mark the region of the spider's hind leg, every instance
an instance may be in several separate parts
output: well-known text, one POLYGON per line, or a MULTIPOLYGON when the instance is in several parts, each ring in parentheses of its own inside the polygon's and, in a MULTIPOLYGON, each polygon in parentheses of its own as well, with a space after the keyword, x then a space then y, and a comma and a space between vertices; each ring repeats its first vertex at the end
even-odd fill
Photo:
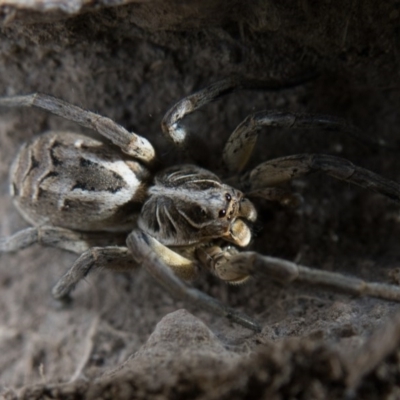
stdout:
POLYGON ((35 244, 41 244, 47 246, 51 246, 73 252, 79 254, 86 250, 96 243, 100 243, 110 237, 110 234, 102 233, 93 233, 79 232, 63 228, 51 226, 42 226, 40 227, 32 227, 21 230, 10 236, 2 238, 0 238, 0 253, 15 252, 31 246, 35 244))
POLYGON ((87 250, 76 260, 72 266, 58 281, 51 291, 55 299, 68 302, 70 299, 70 293, 75 287, 77 283, 88 275, 88 273, 96 269, 101 269, 105 268, 110 270, 119 272, 128 271, 138 268, 138 264, 134 261, 129 251, 126 247, 114 246, 109 246, 107 247, 92 247, 87 250))
POLYGON ((79 232, 62 228, 50 226, 44 226, 40 227, 33 227, 22 230, 8 237, 0 239, 0 253, 13 252, 26 248, 34 244, 40 244, 55 247, 73 252, 81 255, 63 277, 57 282, 52 291, 53 296, 58 300, 69 301, 69 295, 77 283, 87 275, 93 269, 105 268, 117 271, 123 271, 135 269, 137 266, 127 248, 118 246, 96 247, 92 247, 96 244, 108 243, 116 243, 120 242, 119 236, 114 233, 98 232, 79 232))
POLYGON ((67 120, 73 121, 84 127, 94 130, 120 148, 123 152, 136 158, 146 163, 150 163, 154 161, 155 155, 155 150, 149 141, 145 138, 127 130, 123 127, 112 120, 76 106, 57 98, 41 93, 33 93, 33 94, 5 97, 0 97, 0 107, 33 107, 38 108, 59 116, 67 120))

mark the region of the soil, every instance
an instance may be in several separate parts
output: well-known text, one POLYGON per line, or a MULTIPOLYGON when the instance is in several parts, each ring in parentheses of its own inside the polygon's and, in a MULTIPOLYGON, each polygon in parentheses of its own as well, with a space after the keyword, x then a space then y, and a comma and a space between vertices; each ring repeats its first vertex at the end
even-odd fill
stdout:
MULTIPOLYGON (((309 81, 296 87, 275 92, 240 91, 217 100, 184 120, 192 135, 188 148, 193 162, 216 171, 220 165, 223 145, 236 126, 248 115, 263 108, 340 116, 361 129, 362 136, 390 143, 387 147, 358 142, 344 133, 319 131, 262 130, 251 165, 274 157, 302 153, 326 153, 350 159, 354 163, 395 181, 400 181, 399 135, 400 117, 399 32, 400 2, 369 0, 362 2, 303 0, 289 6, 270 1, 219 0, 65 1, 61 2, 0 0, 0 96, 45 92, 108 117, 153 142, 160 161, 167 166, 184 161, 186 157, 164 139, 159 126, 164 113, 179 99, 222 78, 234 75, 254 79, 283 82, 308 73, 309 81)), ((51 297, 51 287, 77 257, 57 249, 33 246, 16 254, 0 254, 0 390, 5 399, 167 399, 249 399, 400 398, 399 342, 400 330, 399 306, 394 303, 348 295, 302 284, 286 286, 263 280, 253 280, 242 286, 228 286, 206 274, 193 285, 259 320, 264 330, 257 334, 169 296, 144 270, 125 273, 97 272, 78 285, 70 308, 60 309, 51 297)), ((398 205, 383 196, 316 173, 291 184, 304 200, 295 210, 259 201, 257 205, 260 216, 251 249, 324 270, 335 271, 373 281, 398 284, 400 268, 400 222, 398 205)), ((46 130, 70 130, 92 134, 75 124, 35 109, 2 109, 0 121, 0 238, 28 226, 13 206, 8 191, 8 170, 21 143, 46 130)))

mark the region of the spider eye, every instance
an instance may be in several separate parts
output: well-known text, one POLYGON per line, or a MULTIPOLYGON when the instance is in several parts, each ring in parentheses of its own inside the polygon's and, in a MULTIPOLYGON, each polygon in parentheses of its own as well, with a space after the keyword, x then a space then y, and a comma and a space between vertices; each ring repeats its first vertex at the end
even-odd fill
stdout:
POLYGON ((230 194, 228 192, 227 194, 226 192, 225 197, 228 202, 231 201, 232 198, 230 194))
POLYGON ((224 217, 226 215, 226 211, 227 210, 223 209, 221 210, 220 210, 218 215, 219 215, 220 218, 224 217))

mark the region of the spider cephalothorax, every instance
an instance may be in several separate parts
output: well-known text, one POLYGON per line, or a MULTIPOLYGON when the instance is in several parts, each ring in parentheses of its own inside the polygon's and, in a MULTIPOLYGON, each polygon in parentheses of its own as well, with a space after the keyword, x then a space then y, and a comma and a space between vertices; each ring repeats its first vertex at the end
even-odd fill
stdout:
POLYGON ((139 220, 138 227, 167 246, 184 246, 202 243, 214 239, 221 238, 243 247, 249 244, 251 237, 251 232, 245 220, 253 222, 256 218, 256 210, 240 191, 223 183, 216 175, 204 169, 191 165, 181 165, 181 166, 169 168, 156 175, 154 185, 149 190, 149 199, 144 203, 139 220))
MULTIPOLYGON (((392 285, 372 283, 330 272, 313 269, 280 259, 242 250, 251 240, 251 225, 257 218, 256 209, 248 197, 253 196, 288 204, 296 198, 278 185, 317 171, 380 193, 400 203, 400 185, 340 158, 321 154, 300 154, 266 161, 249 171, 244 171, 261 127, 276 126, 280 127, 343 130, 357 137, 357 131, 343 121, 331 117, 263 111, 251 115, 237 127, 227 142, 223 154, 224 164, 232 175, 225 183, 214 173, 194 165, 180 165, 160 170, 153 176, 155 151, 146 139, 128 131, 109 119, 43 94, 0 98, 0 107, 36 106, 92 129, 119 147, 120 151, 108 143, 71 132, 48 132, 23 145, 12 166, 10 176, 10 190, 16 206, 24 218, 33 226, 0 240, 0 252, 16 251, 35 243, 50 245, 80 254, 75 263, 53 288, 53 294, 58 300, 66 299, 77 283, 93 269, 103 267, 115 270, 127 270, 142 266, 174 296, 185 299, 254 330, 261 329, 256 322, 184 283, 181 279, 193 280, 200 268, 207 269, 225 282, 240 283, 255 275, 285 282, 296 280, 390 300, 400 301, 400 288, 392 285), (126 238, 126 246, 116 242, 116 235, 126 238)), ((162 123, 163 133, 178 146, 185 142, 187 133, 178 123, 183 117, 216 98, 237 88, 256 87, 255 82, 226 79, 181 100, 167 112, 162 123)), ((276 89, 277 85, 263 82, 262 87, 276 89)))

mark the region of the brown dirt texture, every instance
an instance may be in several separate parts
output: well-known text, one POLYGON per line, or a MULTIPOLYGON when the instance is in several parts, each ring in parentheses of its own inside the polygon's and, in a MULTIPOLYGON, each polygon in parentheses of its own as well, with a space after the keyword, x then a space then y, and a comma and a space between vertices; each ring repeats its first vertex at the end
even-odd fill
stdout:
MULTIPOLYGON (((267 0, 185 0, 98 1, 0 0, 0 96, 44 92, 113 119, 123 126, 150 139, 165 165, 182 162, 183 156, 160 133, 160 122, 165 112, 179 99, 221 78, 236 75, 250 78, 284 80, 309 72, 315 78, 298 87, 275 92, 243 91, 224 97, 184 120, 192 135, 189 149, 196 164, 215 170, 220 164, 223 145, 236 126, 249 114, 258 110, 273 109, 341 116, 360 128, 365 138, 375 137, 393 144, 390 148, 366 145, 338 132, 271 130, 260 136, 251 166, 273 157, 301 153, 325 153, 340 156, 393 180, 400 181, 399 133, 400 121, 400 3, 396 0, 322 1, 275 2, 267 0)), ((300 284, 284 286, 268 281, 253 280, 242 286, 228 286, 206 274, 193 285, 261 321, 263 332, 256 334, 169 296, 143 269, 130 273, 97 272, 78 285, 70 308, 60 309, 51 298, 51 287, 73 262, 77 256, 57 249, 33 246, 15 254, 0 254, 0 390, 4 399, 351 399, 400 398, 400 317, 398 304, 367 298, 360 298, 300 284)), ((292 188, 302 196, 304 202, 295 210, 257 202, 260 218, 251 247, 259 252, 325 270, 335 271, 373 281, 398 283, 400 268, 400 217, 398 204, 372 192, 317 174, 293 182, 292 188)), ((35 109, 1 109, 0 114, 0 238, 28 226, 12 205, 8 192, 8 169, 20 145, 42 131, 65 129, 88 132, 75 124, 35 109)))

